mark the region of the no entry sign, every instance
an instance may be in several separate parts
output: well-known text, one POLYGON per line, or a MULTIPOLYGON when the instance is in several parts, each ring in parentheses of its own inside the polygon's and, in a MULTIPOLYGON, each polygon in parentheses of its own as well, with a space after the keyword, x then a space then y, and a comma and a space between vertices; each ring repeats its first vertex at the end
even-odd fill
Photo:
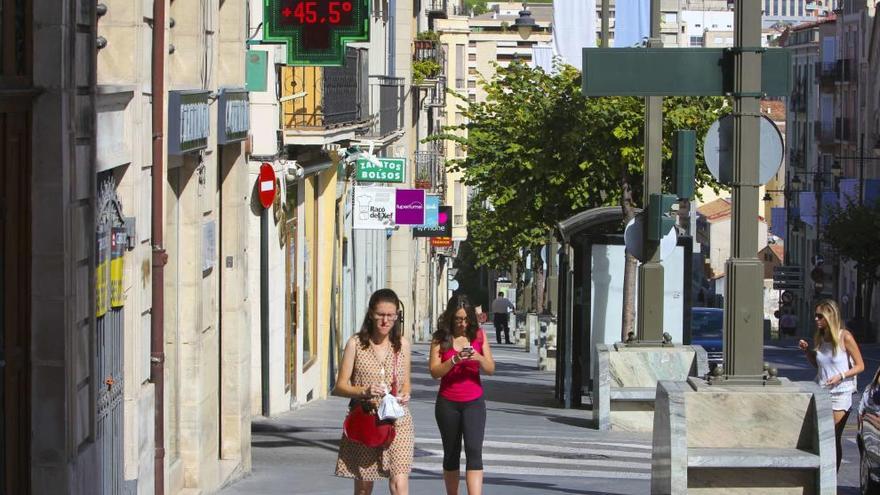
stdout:
POLYGON ((269 208, 272 204, 274 200, 276 192, 275 172, 271 164, 264 162, 261 166, 258 180, 259 194, 260 202, 264 208, 269 208))

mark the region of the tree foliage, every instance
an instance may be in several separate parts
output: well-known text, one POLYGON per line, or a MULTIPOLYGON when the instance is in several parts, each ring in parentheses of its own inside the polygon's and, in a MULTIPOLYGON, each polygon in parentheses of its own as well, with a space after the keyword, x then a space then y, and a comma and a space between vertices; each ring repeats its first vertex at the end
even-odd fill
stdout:
MULTIPOLYGON (((635 197, 640 199, 643 148, 644 104, 642 99, 630 97, 587 98, 581 93, 580 72, 569 66, 559 66, 555 75, 515 62, 506 68, 499 67, 495 78, 480 83, 487 95, 486 102, 463 102, 458 106, 465 119, 460 125, 447 127, 438 138, 454 140, 466 149, 466 156, 448 162, 449 168, 463 172, 465 183, 473 187, 474 195, 468 214, 469 235, 480 264, 493 268, 504 268, 517 259, 521 249, 541 244, 546 241, 548 231, 559 221, 587 208, 621 203, 621 177, 631 174, 635 197)), ((720 98, 666 98, 664 102, 664 160, 671 159, 672 132, 677 129, 694 129, 702 136, 710 124, 724 112, 724 100, 720 98)), ((702 186, 712 179, 699 157, 696 185, 702 186)))
MULTIPOLYGON (((871 301, 874 284, 878 282, 877 271, 880 266, 880 249, 876 249, 880 242, 880 203, 865 205, 851 203, 845 208, 831 208, 828 212, 828 221, 824 228, 823 237, 840 255, 844 260, 856 262, 866 283, 866 294, 865 301, 871 301)), ((869 310, 871 304, 864 304, 864 308, 869 310)))

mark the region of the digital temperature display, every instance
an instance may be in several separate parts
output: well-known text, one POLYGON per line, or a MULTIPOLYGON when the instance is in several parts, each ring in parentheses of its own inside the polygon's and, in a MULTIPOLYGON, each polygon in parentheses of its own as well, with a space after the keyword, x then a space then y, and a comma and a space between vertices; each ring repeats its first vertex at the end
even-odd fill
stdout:
POLYGON ((286 42, 288 49, 288 64, 302 66, 342 66, 344 58, 344 48, 347 43, 357 41, 365 41, 369 39, 369 0, 265 0, 264 23, 264 41, 273 42, 286 42))

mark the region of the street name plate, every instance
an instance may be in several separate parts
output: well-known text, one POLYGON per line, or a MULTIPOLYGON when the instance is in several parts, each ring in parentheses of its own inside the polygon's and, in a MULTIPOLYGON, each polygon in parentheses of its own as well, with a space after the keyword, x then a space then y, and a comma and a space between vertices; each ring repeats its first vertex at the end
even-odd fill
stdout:
MULTIPOLYGON (((724 48, 584 48, 583 53, 582 92, 588 96, 722 96, 733 92, 733 52, 724 48)), ((785 48, 768 49, 761 54, 762 92, 769 96, 787 96, 791 94, 790 52, 785 48)))

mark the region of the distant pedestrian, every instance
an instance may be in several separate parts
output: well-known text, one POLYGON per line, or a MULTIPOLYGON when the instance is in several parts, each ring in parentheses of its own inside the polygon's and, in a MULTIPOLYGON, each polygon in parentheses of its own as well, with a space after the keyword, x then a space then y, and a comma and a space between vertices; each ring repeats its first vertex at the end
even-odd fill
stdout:
POLYGON ((514 310, 515 308, 511 301, 505 297, 503 292, 499 292, 497 298, 492 302, 493 322, 496 334, 496 340, 498 344, 502 344, 502 334, 503 332, 506 344, 510 344, 509 314, 508 313, 509 310, 514 310))
POLYGON ((797 317, 793 314, 787 311, 779 318, 780 333, 781 332, 783 336, 788 335, 795 335, 796 331, 797 323, 797 317))
POLYGON ((403 335, 399 318, 400 302, 396 294, 391 289, 380 289, 372 294, 360 331, 347 342, 332 395, 350 398, 349 407, 366 407, 372 409, 376 407, 379 399, 396 385, 398 402, 406 408, 406 415, 394 422, 395 434, 394 440, 386 447, 372 448, 356 442, 342 435, 335 475, 354 479, 354 494, 359 495, 368 495, 372 493, 374 481, 380 478, 389 478, 389 487, 391 495, 407 495, 409 476, 413 460, 414 444, 414 431, 412 417, 408 410, 411 386, 410 378, 411 344, 403 335))
POLYGON ((432 377, 441 381, 435 405, 435 416, 440 433, 444 451, 443 464, 443 476, 447 495, 458 495, 460 475, 460 459, 463 439, 466 458, 466 482, 468 495, 481 495, 483 480, 482 448, 486 421, 486 408, 480 376, 481 371, 490 375, 495 372, 495 364, 486 334, 478 325, 474 308, 465 295, 455 295, 449 301, 445 312, 440 316, 437 330, 433 335, 430 349, 429 368, 432 377))
POLYGON ((856 376, 864 370, 864 364, 860 350, 852 334, 842 326, 838 305, 828 298, 819 302, 815 308, 815 316, 816 330, 814 335, 812 349, 806 340, 799 340, 799 348, 805 352, 808 362, 818 369, 816 382, 829 389, 835 425, 837 456, 837 468, 839 469, 842 456, 841 439, 852 405, 852 395, 856 390, 856 376))

